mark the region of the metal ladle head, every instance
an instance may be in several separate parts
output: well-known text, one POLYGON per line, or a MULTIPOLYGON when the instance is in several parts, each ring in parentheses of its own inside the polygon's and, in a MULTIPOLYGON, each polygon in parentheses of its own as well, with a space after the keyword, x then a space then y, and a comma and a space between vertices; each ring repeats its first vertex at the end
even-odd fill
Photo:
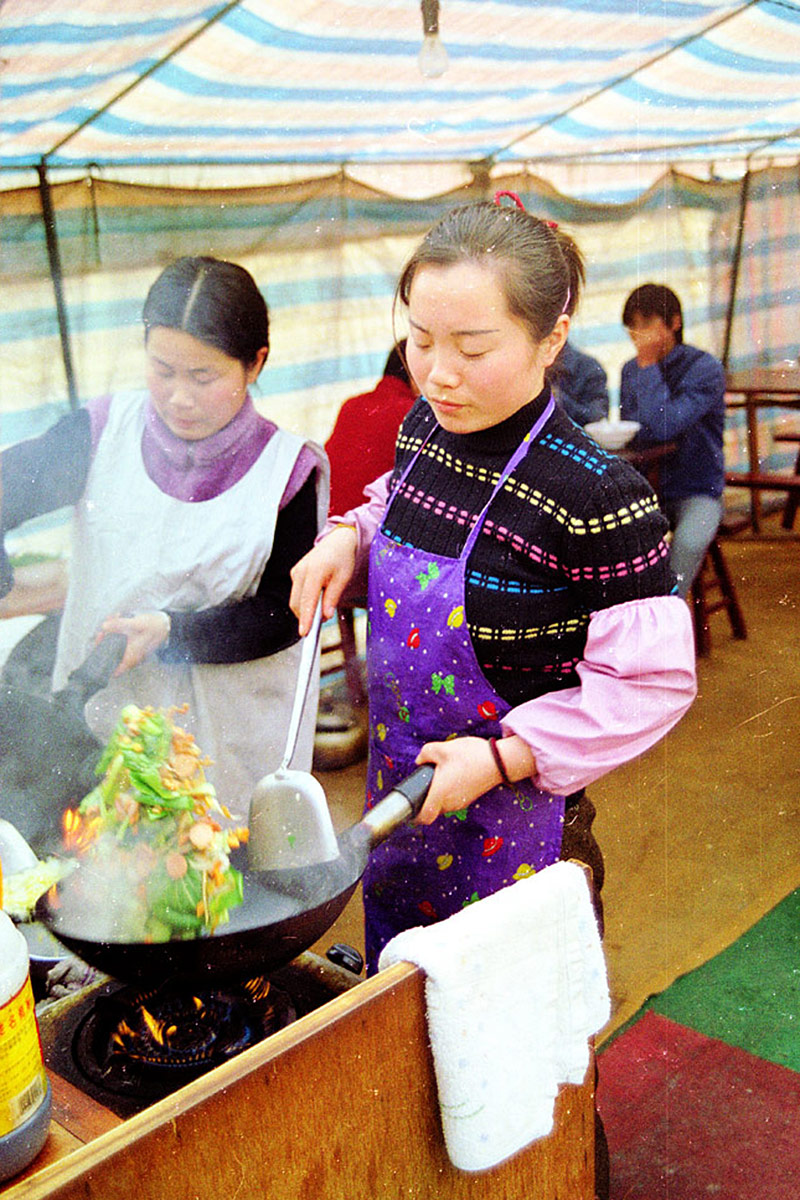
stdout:
POLYGON ((309 866, 338 858, 340 852, 324 791, 318 780, 308 772, 290 768, 290 762, 295 750, 300 723, 308 692, 313 667, 316 661, 323 608, 319 599, 310 629, 303 640, 294 699, 283 760, 276 771, 263 777, 256 785, 251 798, 249 816, 248 862, 252 870, 282 870, 309 866))

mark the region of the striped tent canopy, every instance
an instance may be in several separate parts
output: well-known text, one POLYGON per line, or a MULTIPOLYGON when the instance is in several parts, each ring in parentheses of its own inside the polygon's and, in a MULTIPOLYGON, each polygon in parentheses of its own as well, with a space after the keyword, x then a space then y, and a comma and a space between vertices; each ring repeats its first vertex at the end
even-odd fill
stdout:
POLYGON ((441 0, 438 22, 448 68, 434 79, 419 71, 424 16, 417 0, 151 0, 128 6, 108 0, 4 0, 0 9, 2 88, 0 103, 0 167, 11 168, 178 164, 279 164, 307 168, 313 164, 470 163, 602 161, 727 162, 753 156, 797 155, 800 147, 800 3, 788 0, 441 0))
MULTIPOLYGON (((690 338, 737 369, 800 359, 796 314, 800 296, 800 0, 439 0, 437 25, 447 60, 442 74, 422 74, 419 58, 432 3, 413 0, 110 0, 0 0, 0 447, 42 431, 69 408, 121 387, 141 386, 141 303, 163 263, 180 254, 211 253, 243 263, 269 299, 273 347, 255 399, 264 413, 323 442, 344 399, 375 384, 395 335, 392 295, 400 267, 429 225, 453 205, 513 188, 533 211, 564 224, 576 235, 587 259, 587 287, 573 326, 575 344, 597 355, 608 372, 612 403, 630 344, 619 319, 626 292, 646 278, 665 280, 681 294, 690 338)), ((730 420, 728 463, 742 466, 742 424, 730 420)), ((764 416, 764 455, 774 457, 772 416, 764 416)))

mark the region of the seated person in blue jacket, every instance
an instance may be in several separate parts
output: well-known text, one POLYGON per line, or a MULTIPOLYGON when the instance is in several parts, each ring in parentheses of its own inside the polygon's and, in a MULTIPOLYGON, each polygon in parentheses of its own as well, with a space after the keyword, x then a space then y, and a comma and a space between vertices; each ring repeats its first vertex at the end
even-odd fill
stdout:
POLYGON ((590 355, 578 349, 568 339, 547 375, 554 397, 568 415, 581 427, 608 417, 609 401, 606 372, 600 363, 590 355))
MULTIPOLYGON (((573 421, 581 427, 607 417, 609 409, 609 399, 606 371, 596 359, 575 347, 571 341, 567 340, 554 363, 546 372, 546 378, 550 385, 554 398, 573 421)), ((571 319, 574 314, 579 296, 578 286, 570 289, 565 312, 571 319)), ((581 288, 585 282, 584 270, 581 264, 577 281, 581 288)))
POLYGON ((636 288, 625 301, 622 320, 636 348, 636 357, 624 364, 621 377, 620 407, 622 419, 638 421, 641 425, 636 441, 638 447, 673 441, 677 448, 662 462, 659 492, 661 502, 672 529, 671 566, 678 580, 678 593, 685 598, 720 523, 724 482, 724 460, 723 445, 725 376, 722 364, 709 353, 683 343, 683 318, 680 300, 672 290, 661 284, 647 283, 636 288))

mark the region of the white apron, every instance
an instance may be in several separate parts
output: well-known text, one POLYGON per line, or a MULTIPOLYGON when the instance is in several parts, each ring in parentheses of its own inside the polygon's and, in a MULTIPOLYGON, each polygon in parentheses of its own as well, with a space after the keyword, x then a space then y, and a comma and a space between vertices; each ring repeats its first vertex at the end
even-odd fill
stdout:
MULTIPOLYGON (((318 526, 327 511, 328 467, 323 450, 297 436, 278 429, 248 473, 229 489, 211 500, 190 503, 165 495, 147 475, 141 453, 146 395, 139 392, 115 396, 75 516, 69 590, 61 625, 52 687, 57 690, 91 649, 97 628, 108 615, 154 609, 198 610, 255 595, 272 545, 279 504, 302 446, 308 445, 319 457, 318 526)), ((207 772, 222 802, 244 818, 254 782, 281 763, 300 654, 300 643, 260 660, 231 664, 163 664, 154 658, 115 679, 86 705, 86 720, 95 736, 106 741, 124 704, 167 706, 189 703, 184 723, 213 762, 207 772)), ((318 671, 310 689, 293 763, 300 769, 310 769, 318 704, 318 671)))

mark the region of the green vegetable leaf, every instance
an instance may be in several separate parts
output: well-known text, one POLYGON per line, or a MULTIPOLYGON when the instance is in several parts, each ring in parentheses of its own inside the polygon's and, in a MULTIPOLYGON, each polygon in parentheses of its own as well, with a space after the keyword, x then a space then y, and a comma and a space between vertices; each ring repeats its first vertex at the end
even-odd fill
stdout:
POLYGON ((205 924, 203 918, 197 915, 197 907, 202 899, 202 873, 191 866, 182 878, 177 880, 170 879, 164 867, 160 866, 149 878, 147 886, 148 907, 155 917, 179 936, 191 931, 201 933, 205 924))

